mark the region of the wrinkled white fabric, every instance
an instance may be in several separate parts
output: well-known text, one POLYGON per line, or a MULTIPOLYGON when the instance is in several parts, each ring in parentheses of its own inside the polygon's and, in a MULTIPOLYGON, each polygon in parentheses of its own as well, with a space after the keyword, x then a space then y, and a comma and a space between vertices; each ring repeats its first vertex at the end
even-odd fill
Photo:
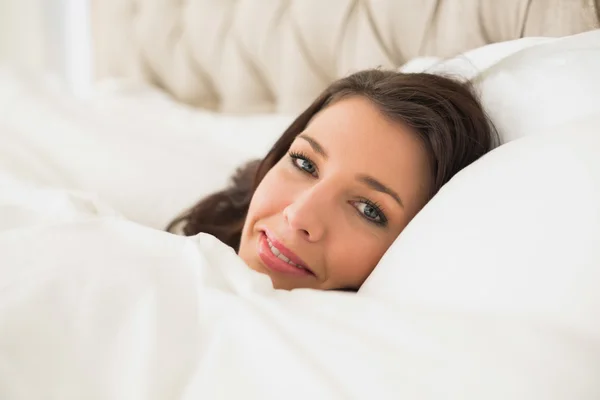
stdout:
POLYGON ((64 399, 225 399, 240 398, 263 399, 349 398, 488 399, 596 399, 600 392, 597 378, 600 366, 595 343, 536 319, 516 315, 429 306, 426 302, 403 306, 369 295, 301 290, 290 292, 273 291, 268 278, 248 269, 231 250, 210 236, 180 237, 144 227, 102 211, 76 195, 40 191, 33 202, 31 189, 14 186, 8 191, 2 190, 0 217, 14 216, 11 227, 0 232, 0 393, 3 399, 59 398, 64 399), (31 209, 40 211, 33 219, 31 209), (62 207, 47 208, 52 203, 62 207))
POLYGON ((251 159, 262 158, 293 119, 288 115, 227 116, 190 108, 177 104, 155 89, 129 82, 111 81, 102 82, 87 98, 78 99, 36 77, 5 68, 0 73, 0 168, 9 169, 13 175, 44 185, 93 193, 97 195, 129 219, 161 230, 178 214, 204 196, 224 187, 236 169, 251 159))

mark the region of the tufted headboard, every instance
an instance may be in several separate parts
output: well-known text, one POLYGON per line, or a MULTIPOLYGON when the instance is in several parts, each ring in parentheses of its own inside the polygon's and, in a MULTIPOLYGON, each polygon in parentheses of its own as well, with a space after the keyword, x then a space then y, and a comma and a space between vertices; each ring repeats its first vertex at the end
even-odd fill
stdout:
POLYGON ((396 67, 417 56, 447 57, 485 44, 528 36, 563 36, 600 27, 599 0, 208 0, 92 0, 95 77, 125 77, 139 79, 159 86, 178 100, 195 106, 231 113, 274 112, 296 112, 306 107, 329 82, 354 70, 369 67, 396 67))

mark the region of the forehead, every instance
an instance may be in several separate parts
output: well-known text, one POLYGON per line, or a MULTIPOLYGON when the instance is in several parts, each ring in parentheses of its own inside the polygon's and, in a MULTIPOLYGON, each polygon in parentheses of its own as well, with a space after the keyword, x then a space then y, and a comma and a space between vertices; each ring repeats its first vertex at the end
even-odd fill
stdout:
POLYGON ((349 164, 352 170, 361 170, 356 172, 367 173, 376 177, 396 177, 397 182, 403 178, 423 179, 423 171, 428 172, 428 160, 423 145, 415 132, 402 124, 385 117, 373 103, 365 98, 356 96, 338 100, 318 113, 310 122, 303 133, 317 140, 325 149, 330 157, 329 161, 336 163, 349 164))

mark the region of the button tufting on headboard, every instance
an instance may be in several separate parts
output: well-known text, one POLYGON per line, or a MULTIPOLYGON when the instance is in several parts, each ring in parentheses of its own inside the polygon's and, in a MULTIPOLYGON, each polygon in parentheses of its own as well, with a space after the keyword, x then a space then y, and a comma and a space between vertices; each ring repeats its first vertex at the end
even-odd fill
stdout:
POLYGON ((295 112, 306 107, 329 82, 354 70, 370 67, 396 67, 414 57, 431 55, 447 57, 484 44, 527 36, 561 36, 598 28, 598 0, 257 0, 92 0, 92 15, 96 77, 128 77, 150 82, 162 88, 178 100, 195 106, 233 113, 276 112, 295 112))

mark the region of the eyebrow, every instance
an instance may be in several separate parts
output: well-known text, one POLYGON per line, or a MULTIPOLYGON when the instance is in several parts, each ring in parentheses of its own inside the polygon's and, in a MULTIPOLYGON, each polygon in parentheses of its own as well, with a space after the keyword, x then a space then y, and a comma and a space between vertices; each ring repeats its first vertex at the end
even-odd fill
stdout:
POLYGON ((309 136, 305 134, 302 134, 298 136, 298 137, 303 139, 308 142, 315 152, 319 154, 324 158, 326 159, 328 158, 328 154, 327 153, 324 149, 316 140, 309 136))
POLYGON ((371 176, 365 175, 359 174, 361 175, 357 175, 357 179, 373 189, 380 192, 384 193, 390 196, 403 208, 404 208, 403 202, 398 194, 394 191, 377 180, 371 176))

